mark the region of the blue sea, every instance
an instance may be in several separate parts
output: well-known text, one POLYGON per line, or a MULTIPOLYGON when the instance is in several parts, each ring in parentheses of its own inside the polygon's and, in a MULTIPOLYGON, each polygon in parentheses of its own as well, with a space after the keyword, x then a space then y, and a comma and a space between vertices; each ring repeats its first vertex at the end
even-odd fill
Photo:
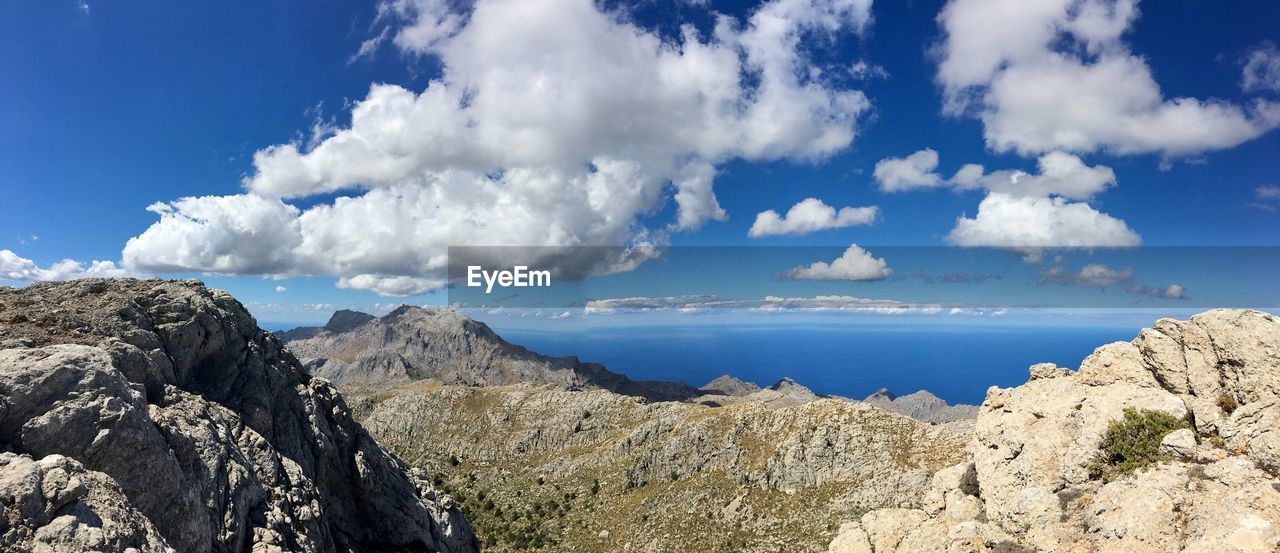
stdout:
POLYGON ((1098 346, 1110 342, 1132 340, 1138 327, 1027 326, 888 326, 823 324, 776 326, 729 325, 715 326, 590 327, 570 332, 494 327, 507 340, 546 355, 575 355, 584 361, 597 362, 634 379, 674 380, 697 386, 725 373, 766 386, 786 375, 819 393, 862 398, 884 386, 899 395, 925 389, 952 403, 981 403, 989 386, 1009 387, 1025 382, 1029 365, 1048 361, 1073 369, 1098 346))
MULTIPOLYGON (((877 324, 838 322, 771 324, 681 324, 578 326, 499 319, 486 320, 502 338, 546 355, 575 356, 584 361, 597 363, 635 379, 671 380, 699 386, 724 373, 765 386, 788 376, 819 393, 862 398, 884 386, 900 396, 923 388, 952 403, 981 403, 989 386, 1009 387, 1026 382, 1028 366, 1045 361, 1075 369, 1096 347, 1111 342, 1132 340, 1142 326, 1149 326, 1150 320, 1110 324, 1060 325, 1042 321, 1036 324, 877 324)), ((316 323, 267 322, 262 325, 273 331, 316 323)))

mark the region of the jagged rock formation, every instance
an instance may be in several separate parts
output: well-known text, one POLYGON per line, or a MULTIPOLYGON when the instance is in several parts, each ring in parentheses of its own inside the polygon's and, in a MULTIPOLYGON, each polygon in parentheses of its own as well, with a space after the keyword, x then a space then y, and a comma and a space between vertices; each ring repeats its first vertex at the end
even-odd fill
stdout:
POLYGON ((978 411, 978 406, 962 404, 951 405, 926 390, 922 390, 902 396, 896 396, 886 388, 880 389, 862 401, 889 411, 909 416, 918 420, 939 423, 971 419, 975 417, 978 411))
POLYGON ((8 452, 1 456, 0 549, 18 551, 120 551, 130 547, 143 551, 474 551, 478 546, 464 518, 452 503, 379 446, 351 416, 344 400, 326 382, 308 377, 301 365, 230 296, 194 281, 95 280, 35 284, 22 289, 0 288, 0 448, 8 452))
MULTIPOLYGON (((599 364, 581 362, 575 357, 548 357, 506 342, 487 326, 451 309, 417 307, 405 305, 380 318, 371 318, 356 326, 349 316, 348 323, 331 329, 327 326, 309 337, 290 339, 286 344, 304 363, 311 373, 341 385, 396 385, 416 380, 435 379, 445 383, 475 386, 491 386, 521 383, 548 384, 564 389, 598 388, 657 401, 684 400, 701 395, 698 390, 683 384, 664 382, 636 381, 609 371, 599 364)), ((296 330, 284 336, 306 336, 296 330)))
POLYGON ((1280 549, 1280 432, 1280 319, 1260 311, 1213 310, 1184 321, 1162 319, 1131 342, 1102 345, 1074 373, 1043 364, 1032 367, 1030 382, 1014 388, 989 390, 976 420, 970 460, 936 474, 920 508, 873 511, 844 526, 829 548, 833 552, 950 551, 1275 551, 1280 549), (1112 479, 1100 478, 1095 469, 1102 439, 1110 421, 1119 419, 1127 407, 1154 410, 1189 419, 1195 429, 1166 434, 1160 447, 1171 458, 1146 470, 1112 479))
MULTIPOLYGON (((649 403, 601 390, 568 392, 544 386, 466 387, 419 381, 393 389, 356 388, 352 411, 384 445, 436 477, 458 496, 489 551, 506 551, 541 542, 553 551, 780 551, 822 551, 843 519, 879 506, 915 507, 933 471, 962 460, 968 429, 924 423, 845 399, 815 399, 784 406, 743 399, 717 407, 685 402, 649 403)), ((768 394, 801 393, 799 385, 785 383, 768 394)))

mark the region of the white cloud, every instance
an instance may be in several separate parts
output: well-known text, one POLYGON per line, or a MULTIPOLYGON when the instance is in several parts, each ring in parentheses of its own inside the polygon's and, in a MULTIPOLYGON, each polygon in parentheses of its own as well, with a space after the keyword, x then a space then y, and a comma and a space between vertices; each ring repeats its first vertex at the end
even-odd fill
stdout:
POLYGON ((1117 269, 1112 269, 1102 264, 1092 263, 1086 265, 1076 272, 1072 272, 1063 267, 1055 267, 1041 271, 1037 283, 1044 284, 1105 288, 1118 284, 1132 281, 1134 274, 1133 269, 1128 267, 1117 269))
POLYGON ((462 14, 442 0, 397 0, 381 4, 381 19, 392 43, 407 55, 438 56, 443 73, 419 93, 394 85, 376 85, 352 108, 351 123, 309 148, 296 142, 264 148, 254 155, 255 172, 244 179, 245 195, 180 199, 151 207, 161 219, 125 246, 124 261, 138 269, 246 274, 339 276, 343 285, 389 293, 417 292, 428 282, 439 279, 448 245, 614 245, 665 240, 665 232, 695 229, 706 222, 727 218, 713 191, 716 168, 731 159, 818 161, 850 146, 869 103, 860 91, 836 87, 825 81, 807 55, 839 32, 862 32, 870 23, 870 0, 774 0, 763 5, 744 22, 721 16, 708 37, 684 27, 679 39, 665 38, 600 9, 590 0, 482 0, 462 14), (669 196, 678 207, 675 221, 652 233, 638 225, 638 215, 653 213, 669 196), (301 210, 288 201, 320 197, 301 210), (323 195, 345 191, 353 195, 328 202, 323 195))
POLYGON ((1033 174, 1018 170, 1003 170, 987 173, 982 165, 968 164, 962 166, 949 180, 938 173, 939 156, 933 149, 923 149, 903 158, 886 158, 876 164, 875 175, 882 191, 894 192, 927 187, 950 186, 960 189, 982 189, 1016 196, 1039 197, 1057 195, 1072 199, 1088 199, 1116 183, 1114 171, 1109 167, 1101 165, 1089 167, 1078 156, 1058 151, 1050 152, 1039 157, 1038 162, 1039 174, 1033 174))
POLYGON ((946 183, 935 171, 939 163, 938 153, 932 149, 923 149, 903 158, 886 158, 877 162, 873 174, 880 187, 881 192, 895 192, 921 188, 928 188, 940 186, 946 183))
POLYGON ((1280 52, 1273 43, 1264 42, 1250 51, 1243 66, 1241 86, 1245 92, 1268 91, 1280 93, 1280 52))
MULTIPOLYGON (((1087 200, 1116 184, 1116 176, 1111 168, 1103 165, 1089 166, 1076 155, 1054 150, 1039 157, 1037 174, 1017 170, 999 170, 988 173, 982 165, 965 164, 951 178, 945 178, 938 172, 939 156, 933 149, 923 149, 905 158, 887 158, 877 163, 875 175, 882 191, 891 192, 916 188, 948 186, 960 190, 985 190, 988 194, 979 205, 975 218, 960 217, 947 239, 950 243, 965 246, 989 246, 1014 248, 1116 246, 1138 245, 1142 240, 1123 221, 1098 211, 1083 201, 1075 202, 1067 200, 1087 200)), ((1035 259, 1035 252, 1028 250, 1029 260, 1035 259)))
POLYGON ((788 279, 807 280, 841 280, 868 281, 883 280, 891 275, 892 271, 883 259, 873 257, 871 253, 856 245, 851 245, 841 256, 830 263, 819 261, 807 266, 793 268, 784 275, 788 279))
POLYGON ((423 278, 404 276, 367 274, 361 274, 348 277, 341 277, 336 284, 340 288, 368 290, 384 296, 409 296, 425 294, 441 287, 446 283, 443 279, 423 278))
POLYGON ((284 286, 276 286, 274 290, 278 293, 283 293, 287 291, 287 288, 284 286))
POLYGON ((1138 15, 1137 0, 951 0, 937 17, 946 35, 938 50, 941 58, 936 78, 945 91, 944 111, 954 115, 974 111, 983 121, 987 146, 999 152, 1015 151, 1024 155, 1057 150, 1084 152, 1103 150, 1120 154, 1155 152, 1168 156, 1179 156, 1232 147, 1280 126, 1280 103, 1261 100, 1242 106, 1218 100, 1203 100, 1184 97, 1165 99, 1145 60, 1129 51, 1122 38, 1138 15))
POLYGON ((1019 197, 993 191, 980 203, 977 215, 972 218, 962 216, 957 219, 956 226, 946 237, 948 242, 962 246, 983 246, 1017 248, 1054 247, 1080 247, 1135 246, 1141 244, 1141 237, 1121 220, 1100 212, 1083 202, 1070 202, 1060 197, 1049 198, 1019 197))
POLYGON ((1162 288, 1149 286, 1145 285, 1133 285, 1126 288, 1126 292, 1136 295, 1141 295, 1164 299, 1169 299, 1180 300, 1187 299, 1185 288, 1181 285, 1174 283, 1162 288))
POLYGON ((11 250, 3 249, 0 253, 0 280, 23 281, 58 281, 97 277, 104 278, 138 277, 145 276, 119 267, 115 262, 94 260, 86 266, 82 263, 71 259, 64 259, 53 264, 46 268, 41 268, 33 261, 19 256, 11 250))
POLYGON ((739 309, 766 312, 804 310, 831 311, 884 314, 920 313, 929 314, 942 312, 941 304, 917 303, 908 303, 895 300, 866 298, 844 295, 819 295, 811 297, 791 297, 769 296, 756 300, 723 299, 715 295, 686 295, 662 297, 635 297, 594 300, 587 303, 584 314, 610 314, 622 312, 638 312, 664 310, 690 313, 716 309, 739 309))
POLYGON ((1255 190, 1255 194, 1259 200, 1275 200, 1280 199, 1280 186, 1271 185, 1257 187, 1255 190))
POLYGON ((822 230, 872 224, 880 212, 877 206, 857 207, 844 207, 838 211, 816 198, 807 198, 792 206, 785 215, 780 216, 774 209, 758 213, 754 223, 747 233, 751 237, 761 237, 773 235, 800 235, 822 230))

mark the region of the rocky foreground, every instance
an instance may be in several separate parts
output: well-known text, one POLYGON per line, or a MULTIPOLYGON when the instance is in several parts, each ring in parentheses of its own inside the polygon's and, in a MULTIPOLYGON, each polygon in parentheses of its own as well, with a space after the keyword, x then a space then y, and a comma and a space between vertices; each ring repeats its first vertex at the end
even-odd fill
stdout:
POLYGON ((0 288, 0 510, 0 551, 183 551, 476 551, 479 545, 455 504, 383 449, 354 420, 345 402, 329 384, 313 377, 230 296, 194 281, 85 280, 63 283, 38 283, 22 289, 0 288))
POLYGON ((1142 552, 1199 551, 1280 551, 1280 318, 1257 311, 1214 310, 1185 321, 1162 319, 1130 343, 1113 343, 1097 349, 1075 372, 1050 365, 1032 366, 1030 382, 1010 389, 991 388, 979 411, 967 461, 935 473, 920 508, 874 510, 844 525, 828 549, 833 553, 948 551, 954 552, 1091 551, 1142 552), (1126 418, 1127 407, 1161 413, 1189 428, 1156 434, 1160 455, 1153 463, 1130 474, 1116 473, 1101 453, 1111 422, 1126 418))

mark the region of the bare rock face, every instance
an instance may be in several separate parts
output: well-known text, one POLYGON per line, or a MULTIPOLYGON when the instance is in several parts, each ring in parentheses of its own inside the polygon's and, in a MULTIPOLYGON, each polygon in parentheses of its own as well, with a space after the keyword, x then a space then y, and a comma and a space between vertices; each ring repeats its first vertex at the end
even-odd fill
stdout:
POLYGON ((448 384, 491 386, 515 384, 548 384, 565 389, 598 388, 657 401, 686 400, 702 394, 696 388, 678 383, 635 381, 609 371, 599 364, 581 362, 575 357, 553 357, 541 355, 505 341, 485 325, 451 309, 417 307, 405 305, 380 318, 353 312, 335 314, 329 325, 313 333, 307 329, 298 329, 282 334, 290 350, 302 359, 310 372, 339 385, 359 384, 381 386, 392 386, 419 380, 435 379, 448 384))
POLYGON ((327 383, 309 377, 298 362, 230 296, 193 281, 86 280, 66 283, 38 283, 23 289, 0 288, 0 343, 11 349, 0 349, 0 447, 13 452, 0 472, 26 481, 61 482, 62 474, 73 474, 81 484, 48 484, 73 490, 64 495, 44 493, 43 518, 23 511, 7 518, 0 543, 44 551, 43 543, 57 543, 53 550, 230 551, 473 551, 478 548, 465 520, 450 501, 407 473, 404 464, 384 450, 353 420, 344 401, 327 383))
POLYGON ((969 469, 939 470, 919 512, 875 511, 846 526, 837 540, 844 551, 937 551, 1274 551, 1280 548, 1280 443, 1276 437, 1280 413, 1280 320, 1269 314, 1245 310, 1213 310, 1186 321, 1160 320, 1131 343, 1102 345, 1073 372, 1043 365, 1032 366, 1030 382, 1011 389, 991 388, 976 419, 972 453, 972 479, 955 476, 969 469), (1169 460, 1131 475, 1104 482, 1091 469, 1110 421, 1120 419, 1126 407, 1155 410, 1191 420, 1195 428, 1166 434, 1160 447, 1169 460))
POLYGON ((7 551, 35 551, 77 553, 87 551, 136 551, 142 553, 170 553, 174 552, 145 516, 132 507, 112 478, 102 473, 87 470, 77 461, 55 454, 36 460, 28 456, 6 452, 0 454, 0 530, 0 549, 7 551))
POLYGON ((896 396, 886 388, 882 388, 862 401, 888 411, 905 415, 923 421, 937 423, 943 423, 971 419, 975 417, 978 410, 977 406, 961 404, 951 405, 926 390, 922 390, 902 396, 896 396))

